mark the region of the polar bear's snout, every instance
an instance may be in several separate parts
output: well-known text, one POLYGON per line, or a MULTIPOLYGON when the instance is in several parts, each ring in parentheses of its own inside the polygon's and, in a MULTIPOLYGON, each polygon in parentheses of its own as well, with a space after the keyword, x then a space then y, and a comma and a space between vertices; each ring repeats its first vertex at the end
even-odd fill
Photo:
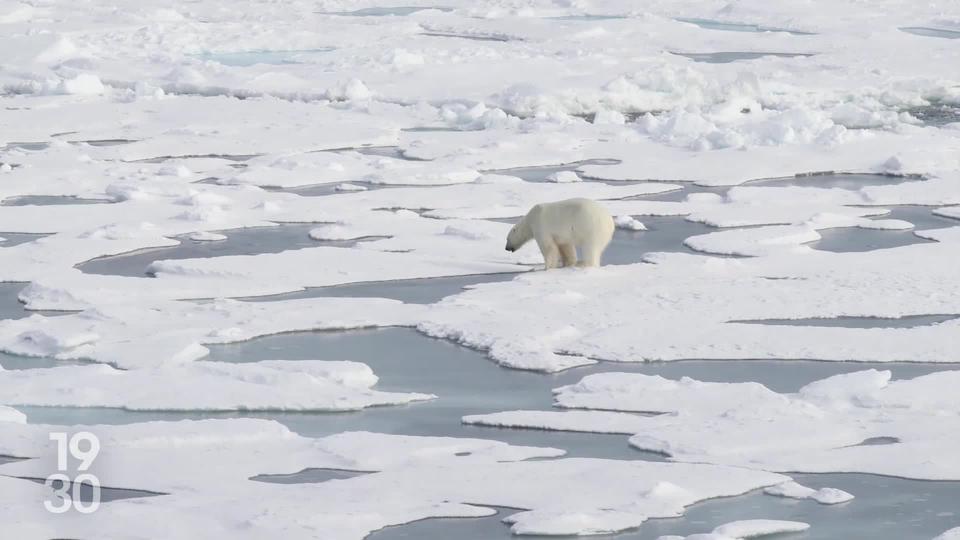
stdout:
POLYGON ((509 252, 514 252, 523 246, 528 241, 532 238, 532 234, 527 226, 522 222, 512 227, 507 236, 505 250, 509 252))

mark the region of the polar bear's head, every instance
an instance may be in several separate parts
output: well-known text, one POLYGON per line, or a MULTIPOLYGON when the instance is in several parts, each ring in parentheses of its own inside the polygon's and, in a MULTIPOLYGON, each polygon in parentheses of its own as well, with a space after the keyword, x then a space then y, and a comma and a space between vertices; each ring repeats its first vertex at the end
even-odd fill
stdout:
POLYGON ((532 233, 530 228, 525 219, 524 219, 512 227, 507 236, 507 240, 505 248, 508 251, 513 252, 519 249, 530 240, 532 239, 532 233))

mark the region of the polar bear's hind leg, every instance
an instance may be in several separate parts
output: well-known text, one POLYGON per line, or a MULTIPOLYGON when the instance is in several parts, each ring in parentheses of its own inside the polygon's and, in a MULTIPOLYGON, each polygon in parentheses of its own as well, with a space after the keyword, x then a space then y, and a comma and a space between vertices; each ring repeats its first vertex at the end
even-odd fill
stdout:
POLYGON ((596 267, 600 266, 602 252, 605 246, 588 245, 581 248, 582 250, 583 260, 578 263, 577 266, 582 267, 596 267))
POLYGON ((591 243, 589 242, 582 246, 581 249, 582 260, 576 265, 582 267, 599 267, 601 263, 601 256, 612 239, 612 233, 609 238, 591 243))

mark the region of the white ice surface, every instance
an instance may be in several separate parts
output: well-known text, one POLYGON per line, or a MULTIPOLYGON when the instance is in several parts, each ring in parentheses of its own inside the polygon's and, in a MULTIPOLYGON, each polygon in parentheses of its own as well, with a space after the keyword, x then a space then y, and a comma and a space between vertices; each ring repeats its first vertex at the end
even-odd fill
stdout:
POLYGON ((615 218, 615 223, 618 228, 633 231, 640 231, 647 230, 647 227, 640 221, 628 215, 622 215, 615 218))
POLYGON ((703 533, 684 536, 675 535, 661 536, 656 540, 739 540, 788 533, 801 532, 810 528, 809 524, 801 522, 792 521, 761 519, 753 519, 731 522, 718 526, 710 533, 703 533))
POLYGON ((562 354, 625 362, 657 360, 765 358, 835 360, 956 362, 958 320, 908 328, 856 328, 813 326, 765 325, 737 321, 841 317, 899 317, 912 315, 960 313, 960 285, 955 278, 960 260, 948 255, 960 240, 955 234, 941 236, 941 243, 921 244, 861 253, 785 253, 747 260, 712 258, 668 253, 647 259, 654 264, 602 267, 598 269, 529 273, 509 282, 484 284, 434 305, 418 328, 429 335, 443 337, 489 351, 491 358, 505 365, 530 369, 556 370, 563 365, 562 354))
POLYGON ((819 503, 828 505, 844 503, 854 499, 853 495, 842 490, 834 488, 822 488, 815 490, 792 481, 782 484, 768 487, 764 489, 764 493, 770 495, 796 499, 811 499, 819 503))
POLYGON ((751 538, 776 534, 794 532, 800 532, 809 529, 810 525, 806 523, 793 521, 775 520, 756 519, 754 520, 744 520, 727 523, 714 529, 713 533, 739 538, 751 538))
POLYGON ((274 360, 240 364, 198 361, 183 366, 128 370, 121 370, 105 365, 81 365, 39 369, 0 371, 0 401, 10 404, 67 407, 107 407, 134 410, 202 410, 344 411, 373 406, 402 404, 434 397, 426 394, 383 392, 371 389, 378 379, 368 366, 354 362, 296 360, 292 361, 274 360))
POLYGON ((932 540, 955 540, 960 538, 960 527, 957 527, 944 532, 932 540))

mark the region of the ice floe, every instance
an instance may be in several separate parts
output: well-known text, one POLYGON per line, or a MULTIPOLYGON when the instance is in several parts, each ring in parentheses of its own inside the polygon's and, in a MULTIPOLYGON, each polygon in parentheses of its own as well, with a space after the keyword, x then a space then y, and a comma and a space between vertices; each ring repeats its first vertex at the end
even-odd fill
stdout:
POLYGON ((179 367, 164 367, 124 371, 105 365, 86 365, 0 372, 0 401, 14 405, 24 405, 122 408, 132 410, 282 410, 331 411, 354 410, 369 406, 401 404, 433 397, 425 394, 381 392, 371 389, 378 379, 366 365, 351 362, 297 360, 293 361, 264 361, 251 364, 234 364, 198 361, 179 367))
POLYGON ((673 535, 660 536, 657 540, 738 540, 804 531, 810 528, 809 524, 801 522, 760 519, 754 519, 731 522, 718 526, 710 533, 702 533, 685 536, 673 535))
POLYGON ((497 362, 514 367, 551 370, 568 365, 562 358, 579 356, 626 362, 657 360, 763 358, 880 361, 901 360, 955 362, 955 321, 907 329, 875 329, 771 326, 761 329, 733 321, 744 320, 847 316, 901 317, 906 315, 959 313, 955 259, 946 254, 955 242, 952 228, 925 232, 942 241, 860 253, 840 254, 811 252, 805 255, 783 254, 751 260, 706 258, 680 254, 647 255, 650 264, 602 267, 592 272, 565 271, 527 274, 507 283, 485 284, 436 304, 417 328, 432 336, 447 338, 488 351, 497 362))
MULTIPOLYGON (((794 393, 776 393, 757 383, 707 383, 688 378, 672 380, 656 376, 615 372, 589 375, 578 383, 553 390, 556 405, 573 411, 518 411, 468 417, 463 421, 483 425, 603 432, 634 431, 629 443, 640 449, 664 453, 674 461, 724 464, 779 471, 826 472, 858 472, 924 479, 958 479, 960 472, 949 459, 915 461, 896 458, 909 455, 946 456, 954 443, 949 426, 956 421, 957 402, 950 390, 960 372, 943 371, 911 379, 891 381, 889 371, 868 370, 838 375, 807 384, 794 393), (878 445, 862 443, 880 437, 896 442, 878 445), (648 417, 626 412, 658 413, 648 417)), ((768 488, 767 494, 795 498, 811 498, 825 505, 849 501, 852 495, 836 489, 815 490, 793 483, 768 488)))
POLYGON ((834 488, 822 488, 815 490, 792 481, 775 486, 771 486, 764 489, 764 493, 771 495, 796 499, 811 499, 819 503, 828 505, 837 504, 848 502, 854 499, 853 495, 842 490, 834 488))

